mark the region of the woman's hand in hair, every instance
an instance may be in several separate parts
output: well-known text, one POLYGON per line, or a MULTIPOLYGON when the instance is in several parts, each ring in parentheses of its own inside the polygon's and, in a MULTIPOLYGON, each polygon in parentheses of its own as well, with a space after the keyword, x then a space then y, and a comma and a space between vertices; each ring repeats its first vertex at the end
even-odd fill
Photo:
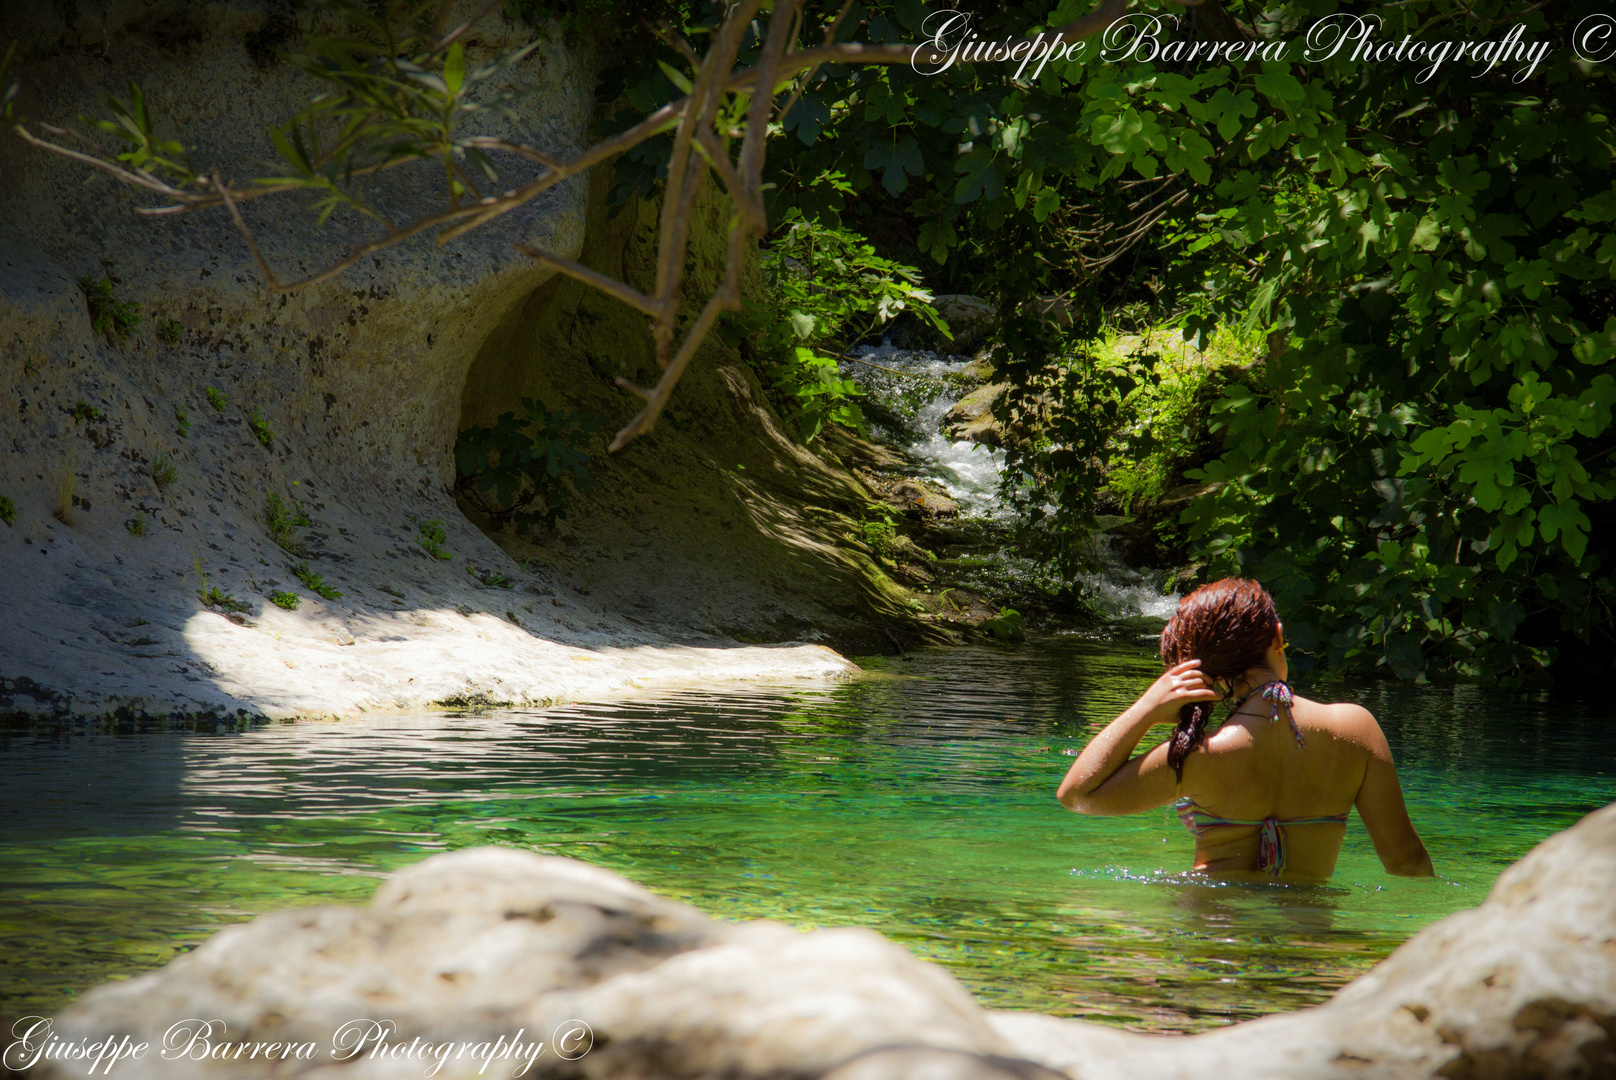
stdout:
POLYGON ((1219 700, 1223 695, 1215 690, 1200 669, 1201 660, 1190 659, 1168 668, 1140 697, 1138 707, 1147 711, 1152 724, 1176 724, 1180 708, 1185 704, 1219 700))
POLYGON ((1078 755, 1057 789, 1057 798, 1067 809, 1090 814, 1120 814, 1136 812, 1171 801, 1175 787, 1175 773, 1167 765, 1167 744, 1162 744, 1146 754, 1130 757, 1147 730, 1158 724, 1176 724, 1179 710, 1187 705, 1219 699, 1221 695, 1211 688, 1200 668, 1200 661, 1192 659, 1170 667, 1128 708, 1096 736, 1078 755))

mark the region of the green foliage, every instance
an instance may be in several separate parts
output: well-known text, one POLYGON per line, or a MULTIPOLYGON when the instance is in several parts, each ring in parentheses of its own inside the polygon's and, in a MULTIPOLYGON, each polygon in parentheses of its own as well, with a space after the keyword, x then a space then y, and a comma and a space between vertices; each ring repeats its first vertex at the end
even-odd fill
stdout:
POLYGON ((890 514, 882 512, 879 516, 861 519, 858 524, 858 537, 878 557, 891 558, 898 548, 900 537, 895 523, 890 514))
POLYGON ((111 114, 111 118, 97 119, 80 117, 81 121, 121 140, 126 147, 116 158, 133 169, 141 170, 169 181, 185 184, 196 184, 199 176, 189 163, 184 147, 177 142, 160 138, 155 134, 153 118, 138 84, 129 82, 129 101, 125 102, 112 93, 107 96, 106 105, 111 114))
POLYGON ((83 399, 78 399, 70 411, 70 414, 75 421, 94 421, 103 418, 102 413, 83 399))
POLYGON ((273 450, 274 435, 273 430, 268 421, 260 416, 258 409, 254 406, 248 414, 248 426, 257 440, 267 449, 273 450))
POLYGON ((135 517, 127 520, 125 524, 127 531, 134 536, 143 536, 147 535, 150 520, 142 513, 138 513, 135 517))
POLYGON ((205 390, 205 395, 208 402, 216 411, 221 413, 225 410, 227 402, 226 394, 222 391, 214 387, 209 386, 205 390))
POLYGON ((164 344, 176 345, 181 342, 183 335, 183 327, 177 320, 165 319, 158 322, 157 336, 164 344))
POLYGON ((475 136, 461 136, 456 129, 464 115, 508 112, 508 92, 492 89, 492 80, 530 54, 537 41, 481 67, 469 68, 463 46, 458 40, 442 51, 428 8, 416 0, 395 0, 373 5, 341 0, 326 0, 325 7, 347 24, 349 32, 339 36, 314 36, 286 56, 287 61, 330 87, 270 136, 286 172, 260 180, 267 186, 300 188, 310 193, 322 224, 340 207, 387 224, 386 216, 368 202, 364 178, 410 160, 434 160, 440 164, 451 205, 484 195, 473 173, 489 185, 498 182, 498 170, 475 136))
POLYGON ((327 600, 336 600, 343 596, 342 592, 324 583, 321 575, 313 572, 306 561, 301 561, 291 566, 291 571, 298 580, 311 592, 327 600))
POLYGON ((824 226, 796 216, 771 235, 764 259, 764 302, 750 305, 728 325, 732 342, 747 341, 777 394, 789 403, 788 416, 805 442, 817 436, 829 422, 864 431, 863 413, 855 398, 862 394, 854 380, 841 377, 836 359, 907 310, 948 336, 949 330, 932 305, 932 294, 922 287, 919 273, 912 267, 879 256, 864 238, 849 230, 824 226))
POLYGON ((298 608, 301 598, 295 593, 284 591, 277 591, 270 594, 269 599, 275 605, 285 610, 292 611, 298 608))
POLYGON ((174 410, 174 414, 176 425, 176 433, 179 437, 184 438, 188 437, 191 424, 188 418, 188 411, 175 405, 174 410))
POLYGON ((1001 608, 997 616, 983 621, 981 627, 991 633, 997 641, 1012 643, 1025 641, 1025 631, 1020 613, 1013 608, 1001 608))
POLYGON ((1196 350, 1172 327, 1150 327, 1135 335, 1110 328, 1026 377, 1007 415, 1019 438, 1007 455, 1018 483, 1008 494, 1023 516, 1016 536, 1023 548, 1071 580, 1081 571, 1093 569, 1094 492, 1102 487, 1113 509, 1126 514, 1146 509, 1184 479, 1184 469, 1200 464, 1208 446, 1219 441, 1210 433, 1206 410, 1218 387, 1255 359, 1261 339, 1242 340, 1227 330, 1216 333, 1205 351, 1196 350))
POLYGON ((579 445, 595 437, 605 424, 605 418, 589 413, 550 412, 543 403, 523 398, 521 415, 511 411, 500 415, 492 427, 469 427, 460 433, 455 449, 457 476, 454 492, 489 518, 496 529, 509 522, 524 527, 540 524, 551 526, 566 513, 576 492, 586 489, 594 482, 589 467, 590 456, 579 445))
POLYGON ((172 458, 168 454, 158 453, 151 463, 151 476, 160 490, 173 484, 177 478, 177 469, 172 458))
POLYGON ((114 292, 115 282, 109 273, 98 280, 88 275, 77 279, 80 290, 85 297, 93 331, 110 342, 115 342, 124 338, 139 324, 141 303, 118 301, 114 292))
MULTIPOLYGON (((1011 445, 1009 485, 1037 489, 1022 505, 1058 553, 1091 528, 1096 498, 1137 387, 1161 381, 1084 359, 1075 345, 1097 335, 1101 305, 1143 299, 1204 343, 1218 327, 1274 343, 1261 362, 1225 387, 1210 416, 1220 451, 1188 476, 1207 487, 1184 513, 1194 555, 1208 573, 1245 572, 1274 587, 1302 664, 1515 677, 1539 669, 1568 647, 1608 656, 1616 617, 1609 509, 1616 485, 1610 413, 1616 320, 1608 303, 1616 264, 1616 144, 1609 119, 1610 65, 1575 65, 1568 35, 1591 4, 1546 13, 1484 0, 1463 12, 1464 36, 1500 38, 1514 22, 1551 49, 1530 77, 1451 62, 1422 80, 1427 65, 1332 58, 1309 63, 1096 60, 1092 41, 1083 58, 1010 83, 1014 65, 958 64, 932 78, 898 66, 825 69, 792 112, 771 158, 774 212, 790 205, 820 222, 877 221, 1002 307, 996 366, 1012 384, 1001 419, 1029 439, 1011 445), (1031 316, 1033 296, 1067 296, 1069 323, 1057 328, 1031 316)), ((1304 0, 1273 18, 1251 0, 1228 0, 1223 9, 1262 38, 1299 42, 1334 3, 1304 0)), ((1379 40, 1448 40, 1461 24, 1440 4, 1377 7, 1379 40)), ((971 25, 984 41, 1082 14, 1077 2, 986 10, 971 25)), ((870 3, 857 34, 919 36, 918 16, 905 5, 870 3)))
POLYGON ((0 520, 8 526, 15 526, 17 511, 14 500, 8 496, 0 496, 0 520))
POLYGON ((265 520, 272 540, 285 551, 296 554, 301 550, 294 532, 295 528, 310 526, 312 522, 301 505, 296 500, 283 500, 275 491, 266 494, 265 520))
POLYGON ((417 542, 428 554, 439 560, 448 561, 452 559, 452 554, 446 547, 446 536, 441 519, 436 518, 417 522, 417 542))

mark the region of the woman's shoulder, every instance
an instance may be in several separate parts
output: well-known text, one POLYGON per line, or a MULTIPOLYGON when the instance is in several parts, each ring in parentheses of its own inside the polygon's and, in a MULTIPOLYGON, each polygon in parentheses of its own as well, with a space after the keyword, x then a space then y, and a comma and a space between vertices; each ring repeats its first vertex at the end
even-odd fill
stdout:
POLYGON ((1319 728, 1368 747, 1384 739, 1374 715, 1361 705, 1348 702, 1319 702, 1296 695, 1293 707, 1298 721, 1303 728, 1319 728))

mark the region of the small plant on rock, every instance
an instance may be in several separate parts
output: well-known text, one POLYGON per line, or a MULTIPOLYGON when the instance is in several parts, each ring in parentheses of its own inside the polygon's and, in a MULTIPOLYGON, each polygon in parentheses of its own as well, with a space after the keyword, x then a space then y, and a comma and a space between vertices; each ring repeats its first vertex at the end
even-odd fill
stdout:
POLYGON ((296 610, 300 603, 300 597, 295 593, 284 591, 278 591, 271 594, 269 598, 272 603, 281 608, 289 611, 296 610))
POLYGON ((151 475, 159 489, 165 488, 173 484, 177 478, 177 471, 174 461, 169 455, 160 453, 153 460, 151 467, 151 475))
POLYGON ((899 539, 895 523, 889 515, 883 513, 880 517, 859 522, 858 538, 864 542, 878 557, 891 557, 897 548, 899 539))
POLYGON ((216 585, 204 591, 198 591, 199 599, 207 606, 231 613, 245 613, 251 610, 250 605, 233 597, 230 593, 221 591, 216 585))
POLYGON ((93 330, 110 342, 124 338, 139 323, 141 303, 118 301, 114 294, 114 282, 109 274, 98 280, 87 275, 78 279, 78 285, 85 296, 93 330))
POLYGON ((321 575, 312 572, 306 561, 301 561, 291 567, 291 571, 306 588, 317 595, 328 600, 335 600, 343 596, 342 592, 324 583, 321 575))
POLYGON ((277 493, 269 492, 266 498, 265 520, 272 540, 285 551, 296 554, 302 550, 296 540, 294 529, 312 524, 302 506, 294 500, 283 500, 277 493))
POLYGON ((248 425, 256 438, 266 449, 273 450, 274 434, 272 428, 268 421, 260 416, 258 409, 254 407, 248 414, 248 425))
POLYGON ((508 576, 489 569, 480 569, 468 560, 465 567, 467 573, 472 575, 484 585, 490 587, 496 587, 508 589, 512 587, 512 580, 508 576))
POLYGON ((148 533, 149 519, 142 513, 138 513, 135 517, 126 521, 126 529, 132 536, 144 536, 148 533))
POLYGON ((179 437, 183 438, 188 437, 189 430, 191 426, 188 417, 188 412, 180 407, 175 406, 174 413, 176 424, 176 431, 179 437))
POLYGON ((14 526, 17 514, 15 503, 9 496, 0 496, 0 520, 8 526, 14 526))
POLYGON ((230 593, 222 591, 216 586, 209 586, 207 573, 202 567, 200 559, 196 559, 193 563, 199 585, 197 596, 204 605, 228 612, 241 613, 251 610, 249 605, 234 598, 230 593))
POLYGON ((217 411, 222 413, 225 410, 228 398, 224 392, 212 386, 205 388, 205 395, 210 405, 217 411))
POLYGON ((183 327, 177 320, 167 319, 159 321, 157 335, 164 344, 177 345, 182 339, 183 327))
POLYGON ((425 521, 417 521, 417 542, 427 553, 440 560, 448 561, 452 559, 452 555, 446 547, 446 535, 441 519, 436 518, 425 521))
POLYGON ((101 419, 103 415, 100 411, 82 399, 78 399, 70 411, 74 421, 92 421, 101 419))

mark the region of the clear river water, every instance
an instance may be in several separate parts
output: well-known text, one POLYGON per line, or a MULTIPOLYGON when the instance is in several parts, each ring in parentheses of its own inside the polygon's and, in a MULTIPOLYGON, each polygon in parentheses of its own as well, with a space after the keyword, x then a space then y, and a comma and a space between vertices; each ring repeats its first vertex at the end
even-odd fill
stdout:
POLYGON ((1160 671, 1148 648, 1058 635, 1012 649, 960 648, 865 660, 866 675, 844 683, 695 691, 544 710, 390 715, 341 723, 270 724, 236 730, 0 727, 0 1016, 55 1011, 95 983, 157 967, 225 925, 280 906, 365 902, 381 875, 433 853, 469 845, 503 844, 590 860, 725 919, 776 918, 801 927, 870 926, 950 969, 986 1006, 1033 1009, 1155 1031, 1192 1031, 1321 1001, 1434 919, 1481 902, 1498 873, 1545 837, 1616 797, 1611 704, 1474 687, 1297 682, 1302 693, 1363 702, 1381 719, 1397 756, 1413 818, 1436 860, 1437 880, 1402 880, 1383 873, 1356 818, 1330 886, 1212 886, 1185 874, 1193 844, 1167 809, 1116 819, 1089 819, 1061 810, 1052 794, 1074 751, 1160 671))

